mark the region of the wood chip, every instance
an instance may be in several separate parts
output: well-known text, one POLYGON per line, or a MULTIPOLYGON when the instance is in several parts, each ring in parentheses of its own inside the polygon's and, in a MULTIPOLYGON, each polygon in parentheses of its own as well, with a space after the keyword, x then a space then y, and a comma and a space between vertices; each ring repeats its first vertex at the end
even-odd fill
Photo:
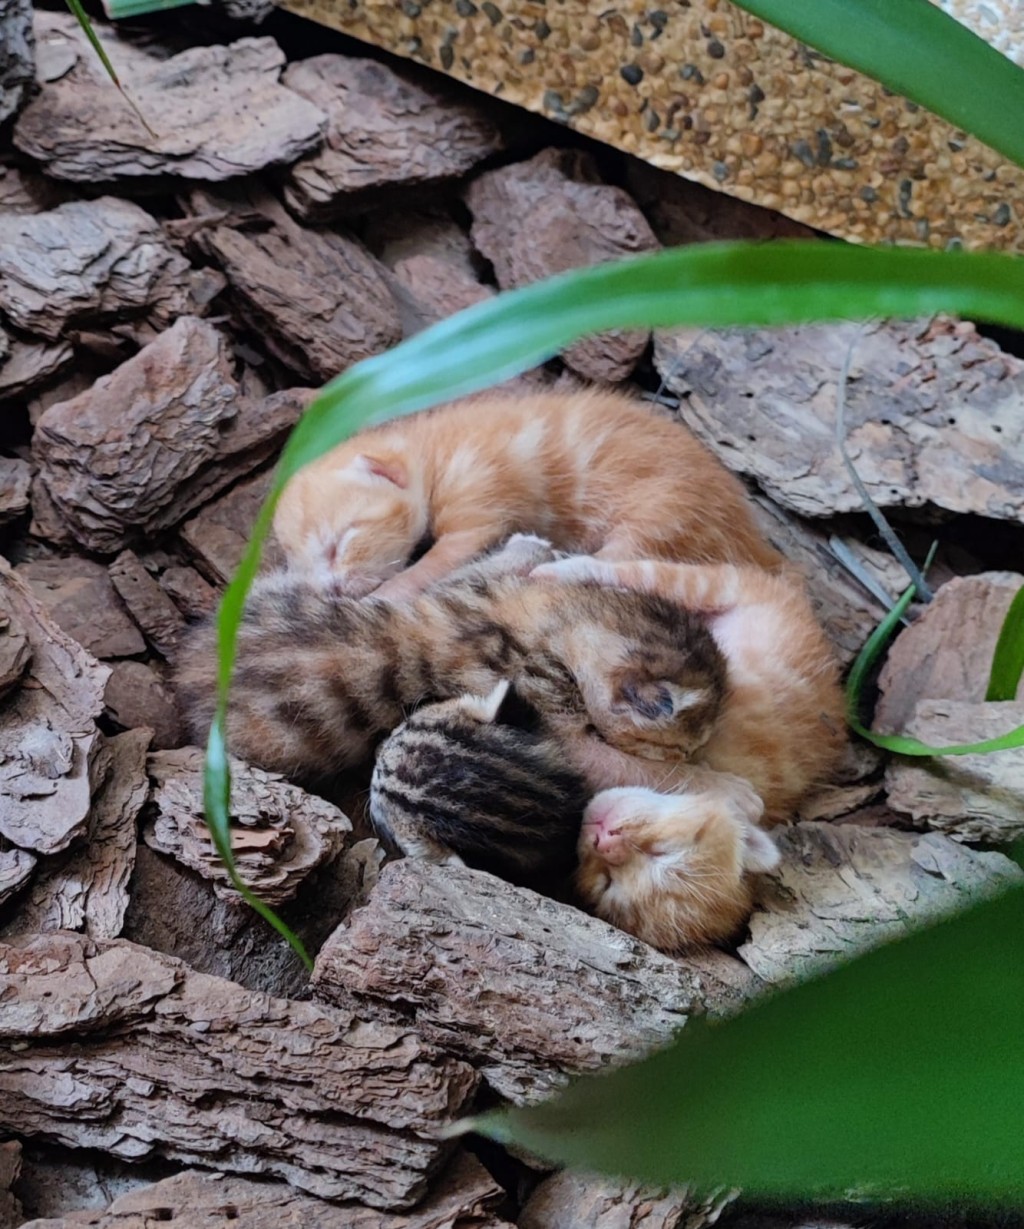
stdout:
MULTIPOLYGON (((230 580, 242 557, 259 509, 271 489, 272 471, 266 471, 253 478, 238 484, 224 496, 203 508, 201 512, 182 526, 181 535, 184 544, 196 557, 197 564, 205 575, 218 584, 225 584, 230 580)), ((268 567, 281 560, 280 549, 274 541, 267 543, 263 553, 268 567)))
POLYGON ((110 675, 104 691, 104 714, 118 726, 126 730, 148 728, 152 733, 152 746, 155 751, 178 747, 184 741, 179 713, 173 691, 159 676, 149 664, 138 661, 120 661, 112 664, 110 675))
POLYGON ((674 961, 595 918, 484 873, 403 859, 385 867, 367 905, 355 911, 320 950, 312 980, 316 994, 370 1013, 388 1012, 412 1025, 426 1037, 472 1061, 496 1090, 517 1103, 537 1099, 565 1082, 566 1075, 622 1062, 667 1041, 697 1002, 699 981, 674 961))
POLYGON ((326 53, 289 65, 283 79, 286 86, 310 101, 327 116, 324 147, 292 165, 285 182, 285 198, 292 210, 303 219, 323 221, 356 207, 364 208, 378 199, 381 189, 396 185, 432 184, 457 177, 502 148, 501 135, 476 106, 457 100, 453 91, 433 77, 406 66, 396 69, 377 61, 326 53))
POLYGON ((50 854, 65 848, 85 829, 94 784, 100 780, 107 765, 94 719, 102 712, 102 695, 108 672, 52 621, 26 583, 0 559, 0 611, 28 640, 32 655, 16 692, 5 700, 4 720, 0 729, 0 833, 16 846, 50 854))
POLYGON ((185 621, 177 607, 143 565, 134 551, 123 551, 109 566, 110 579, 152 648, 166 659, 173 660, 181 637, 185 629, 185 621))
POLYGON ((57 864, 47 864, 36 878, 27 897, 3 933, 5 938, 59 930, 81 930, 95 939, 115 938, 121 931, 128 900, 128 885, 134 865, 136 850, 136 820, 150 790, 144 763, 150 739, 149 730, 138 730, 109 739, 110 769, 93 805, 84 849, 57 864))
MULTIPOLYGON (((886 732, 902 732, 921 700, 945 700, 981 703, 985 698, 993 654, 1005 616, 1016 593, 1024 586, 1024 575, 1008 572, 992 572, 952 580, 940 587, 912 625, 901 631, 891 647, 879 677, 879 695, 873 727, 886 732)), ((1024 699, 1024 686, 1018 688, 1018 698, 1024 699)))
POLYGON ((54 622, 87 651, 100 658, 132 657, 146 651, 146 643, 118 596, 103 565, 80 556, 34 560, 20 565, 16 569, 18 575, 27 582, 54 622))
POLYGON ((232 196, 195 190, 188 199, 193 212, 227 219, 226 224, 210 225, 197 236, 197 243, 224 269, 242 320, 259 335, 268 350, 307 381, 315 384, 334 377, 357 361, 386 350, 403 336, 399 314, 382 270, 367 250, 353 237, 339 230, 307 230, 294 221, 268 192, 255 190, 232 196), (249 220, 248 230, 231 213, 240 209, 249 220))
POLYGON ((224 336, 206 321, 185 316, 150 345, 73 400, 51 406, 38 422, 32 448, 39 465, 39 480, 67 528, 84 548, 100 552, 116 552, 154 531, 169 527, 273 453, 312 395, 303 389, 277 393, 254 405, 246 400, 233 380, 230 348, 224 336))
POLYGON ((541 1182, 525 1204, 518 1221, 519 1229, 665 1229, 702 1229, 715 1223, 724 1209, 735 1197, 735 1192, 702 1194, 685 1187, 668 1190, 622 1182, 596 1175, 566 1172, 555 1173, 541 1182))
POLYGON ((910 928, 975 902, 1024 877, 1024 872, 1001 853, 977 853, 938 834, 908 834, 884 827, 801 823, 774 833, 784 858, 778 870, 763 880, 759 904, 749 923, 750 939, 739 948, 739 956, 765 983, 780 984, 799 979, 860 951, 906 934, 910 928))
MULTIPOLYGON (((11 1189, 20 1176, 22 1145, 16 1141, 0 1142, 0 1229, 16 1229, 25 1222, 21 1204, 11 1189)), ((0 30, 4 27, 0 18, 0 30)))
POLYGON ((11 166, 0 166, 0 213, 36 213, 51 209, 69 199, 69 192, 64 186, 54 182, 34 169, 11 166))
POLYGON ((11 337, 9 351, 0 363, 0 401, 20 400, 50 380, 55 378, 69 368, 74 360, 74 349, 66 339, 48 344, 11 337))
POLYGON ((101 1208, 129 1191, 150 1185, 166 1175, 168 1163, 158 1160, 150 1163, 132 1164, 107 1155, 80 1151, 30 1140, 24 1147, 19 1192, 27 1215, 31 1218, 58 1218, 75 1211, 101 1208))
MULTIPOLYGON (((577 151, 549 149, 526 161, 483 173, 468 186, 465 196, 474 218, 472 232, 474 244, 493 265, 499 285, 504 289, 522 286, 560 272, 656 249, 659 245, 644 216, 624 190, 601 183, 590 157, 577 151)), ((649 331, 610 331, 573 344, 563 353, 564 362, 588 379, 615 382, 628 378, 647 345, 649 331)))
POLYGON ((179 176, 192 180, 221 181, 292 161, 319 145, 324 115, 318 108, 278 83, 285 57, 272 38, 244 38, 227 46, 199 46, 162 59, 118 38, 114 28, 97 22, 97 31, 117 63, 119 76, 157 136, 149 133, 108 80, 68 14, 42 14, 37 20, 42 34, 53 32, 72 41, 79 56, 71 69, 49 83, 23 111, 14 129, 14 143, 56 178, 84 183, 142 181, 159 176, 179 176))
POLYGON ((1016 521, 1024 516, 1024 446, 1019 429, 1019 405, 1024 392, 1024 362, 1004 352, 968 324, 939 318, 931 321, 814 325, 775 329, 687 330, 656 333, 655 364, 666 386, 681 397, 681 419, 731 468, 751 476, 783 507, 811 517, 863 509, 835 443, 837 380, 851 347, 855 347, 846 394, 847 449, 872 497, 879 506, 934 507, 1016 521))
POLYGON ((12 611, 0 611, 0 697, 4 696, 19 683, 31 658, 32 650, 28 632, 12 611))
POLYGON ((33 84, 34 70, 32 7, 30 0, 4 0, 0 13, 0 123, 4 122, 19 109, 33 84))
POLYGON ((0 525, 4 525, 24 514, 29 509, 32 472, 30 463, 19 458, 0 457, 0 525))
POLYGON ((33 1229, 149 1229, 158 1220, 170 1220, 177 1229, 290 1229, 301 1226, 307 1229, 471 1229, 500 1229, 488 1212, 505 1196, 502 1189, 475 1158, 465 1153, 458 1155, 437 1180, 426 1199, 410 1212, 395 1214, 362 1205, 333 1206, 280 1183, 255 1182, 242 1177, 187 1171, 117 1197, 108 1207, 73 1212, 61 1218, 33 1222, 33 1229))
POLYGON ((37 863, 37 858, 32 854, 24 850, 15 848, 0 851, 0 907, 20 891, 29 881, 37 863))
MULTIPOLYGON (((232 761, 232 845, 239 874, 245 883, 273 907, 293 897, 309 873, 339 852, 352 824, 338 808, 273 774, 232 761)), ((215 849, 204 818, 203 797, 203 751, 188 747, 173 751, 156 752, 149 759, 149 773, 155 784, 153 796, 155 814, 144 828, 144 839, 151 848, 172 856, 214 883, 218 896, 240 900, 215 849)))
POLYGON ((217 603, 217 591, 193 568, 174 565, 163 570, 159 577, 160 586, 187 619, 198 619, 211 615, 217 603))
POLYGON ((157 222, 136 204, 106 195, 93 200, 73 201, 39 214, 0 213, 0 309, 14 325, 58 344, 70 328, 82 320, 91 324, 132 315, 150 314, 166 324, 190 308, 191 269, 185 258, 171 248, 157 222))
MULTIPOLYGON (((1000 844, 1019 840, 1024 834, 1024 749, 1016 748, 989 755, 972 755, 927 759, 895 758, 887 767, 885 781, 890 807, 912 818, 914 825, 942 832, 955 839, 1000 844)), ((934 747, 977 742, 1002 735, 1024 724, 1024 703, 944 700, 920 700, 906 724, 905 732, 934 747)))
POLYGON ((410 1031, 359 1021, 343 1011, 251 993, 230 982, 190 972, 184 964, 122 940, 100 941, 60 932, 0 947, 0 991, 5 1005, 0 1028, 9 1056, 0 1073, 0 1128, 139 1160, 158 1156, 238 1174, 268 1174, 323 1198, 360 1200, 376 1207, 407 1207, 426 1194, 426 1181, 442 1160, 445 1147, 424 1137, 464 1109, 476 1083, 471 1069, 424 1043, 410 1031))

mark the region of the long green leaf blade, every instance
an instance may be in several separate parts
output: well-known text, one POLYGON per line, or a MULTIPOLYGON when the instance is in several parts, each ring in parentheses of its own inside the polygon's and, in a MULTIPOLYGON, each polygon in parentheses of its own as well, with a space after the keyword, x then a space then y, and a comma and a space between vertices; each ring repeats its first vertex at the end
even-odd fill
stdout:
POLYGON ((743 8, 839 61, 877 80, 976 137, 1017 164, 1024 165, 1024 130, 1018 120, 1024 112, 1024 71, 928 0, 737 0, 743 8))
POLYGON ((1024 667, 1024 586, 1015 596, 1005 617, 994 653, 986 699, 990 701, 1011 701, 1015 699, 1024 667))
POLYGON ((234 662, 238 625, 247 592, 256 573, 275 503, 285 482, 294 472, 364 426, 415 411, 482 388, 523 371, 588 333, 613 328, 685 325, 765 325, 897 315, 914 316, 944 310, 1024 328, 1024 262, 997 254, 858 248, 811 242, 770 244, 729 243, 692 246, 575 271, 487 301, 439 323, 388 352, 355 365, 321 392, 295 428, 283 453, 273 487, 218 613, 219 705, 206 757, 206 815, 227 865, 233 872, 228 834, 230 775, 224 732, 228 687, 234 662))
POLYGON ((827 1199, 856 1194, 981 1204, 1024 1202, 1024 891, 1019 887, 958 917, 877 950, 827 975, 776 995, 728 1021, 688 1023, 671 1048, 632 1068, 579 1081, 557 1100, 532 1108, 490 1115, 469 1126, 500 1141, 515 1143, 556 1162, 662 1184, 735 1185, 754 1196, 827 1199))

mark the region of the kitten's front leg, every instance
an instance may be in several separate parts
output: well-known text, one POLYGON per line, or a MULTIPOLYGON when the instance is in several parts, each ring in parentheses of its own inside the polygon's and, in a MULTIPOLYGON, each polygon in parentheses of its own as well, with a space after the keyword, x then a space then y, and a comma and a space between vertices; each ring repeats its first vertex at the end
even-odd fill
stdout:
POLYGON ((442 534, 432 547, 415 563, 388 580, 372 593, 373 597, 396 603, 407 601, 438 582, 448 579, 455 570, 492 545, 495 535, 492 527, 442 534))

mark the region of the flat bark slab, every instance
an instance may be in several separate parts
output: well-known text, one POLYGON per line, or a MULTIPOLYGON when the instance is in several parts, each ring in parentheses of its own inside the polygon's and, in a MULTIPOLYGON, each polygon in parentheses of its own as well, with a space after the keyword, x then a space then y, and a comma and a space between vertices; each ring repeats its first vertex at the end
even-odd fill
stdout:
POLYGON ((184 740, 181 721, 173 691, 147 663, 135 660, 114 662, 104 692, 104 714, 124 730, 132 730, 144 727, 152 731, 152 746, 155 751, 179 747, 184 740))
MULTIPOLYGON (((32 341, 10 336, 8 349, 0 358, 0 402, 20 400, 70 367, 74 360, 73 346, 66 340, 49 343, 32 341)), ((0 214, 4 208, 0 203, 0 214)))
POLYGON ((367 905, 353 912, 320 950, 312 980, 316 994, 372 1015, 381 1012, 414 1025, 425 1037, 473 1062, 493 1088, 516 1103, 538 1099, 564 1083, 568 1075, 623 1062, 668 1041, 698 1001, 699 980, 674 961, 599 920, 484 873, 404 859, 385 866, 367 905))
POLYGON ((0 457, 0 525, 4 525, 24 514, 29 509, 32 472, 30 463, 19 458, 0 457))
POLYGON ((0 907, 17 894, 30 880, 38 860, 36 856, 22 849, 13 848, 0 851, 0 907))
POLYGON ((290 169, 285 180, 285 198, 292 210, 305 220, 327 221, 354 207, 367 207, 387 186, 435 184, 461 176, 484 159, 502 149, 500 133, 478 108, 456 100, 453 91, 432 77, 409 68, 396 69, 373 60, 326 53, 288 66, 283 84, 312 103, 327 116, 323 148, 298 160, 290 169))
POLYGON ((136 821, 149 792, 145 760, 150 740, 149 730, 136 730, 107 740, 111 766, 93 804, 83 848, 70 851, 66 858, 49 860, 36 878, 13 920, 2 932, 5 938, 61 930, 81 930, 95 939, 110 939, 120 935, 128 902, 128 886, 135 862, 137 838, 136 821))
POLYGON ((242 320, 259 335, 269 351, 311 384, 334 378, 352 364, 390 348, 402 337, 401 319, 382 268, 360 242, 340 230, 310 230, 296 223, 270 194, 261 190, 229 196, 198 190, 189 195, 189 208, 210 222, 196 234, 196 243, 223 268, 242 320))
POLYGON ((19 1133, 138 1160, 157 1156, 237 1174, 269 1174, 322 1198, 359 1200, 375 1207, 408 1207, 425 1193, 427 1179, 443 1160, 443 1147, 427 1137, 464 1110, 477 1082, 470 1067, 442 1054, 408 1030, 358 1021, 344 1011, 250 993, 233 983, 189 971, 184 964, 122 940, 99 941, 61 931, 0 948, 0 1032, 11 1056, 0 1074, 0 1127, 19 1133))
POLYGON ((666 1229, 702 1229, 715 1223, 724 1209, 735 1197, 736 1192, 700 1193, 684 1187, 669 1190, 618 1181, 604 1176, 563 1171, 544 1179, 528 1199, 517 1222, 519 1229, 666 1229))
POLYGON ((783 856, 779 869, 763 879, 759 903, 749 923, 750 938, 739 949, 739 956, 758 977, 769 984, 781 984, 805 977, 853 954, 906 934, 911 928, 971 904, 1024 877, 1024 872, 1001 853, 978 853, 936 833, 911 834, 884 827, 868 828, 853 824, 802 823, 774 832, 783 856))
POLYGON ((34 169, 14 166, 0 166, 0 213, 36 213, 51 209, 69 199, 69 192, 66 187, 51 180, 34 169))
POLYGON ((82 321, 92 325, 127 316, 150 315, 160 324, 168 324, 191 307, 192 272, 188 261, 170 246, 157 221, 134 203, 105 195, 93 200, 73 201, 37 214, 0 213, 0 310, 14 325, 57 344, 65 339, 68 330, 82 321))
POLYGON ((809 516, 825 516, 863 508, 836 447, 837 382, 851 345, 854 353, 846 393, 847 450, 877 505, 913 508, 928 506, 1018 522, 1024 513, 1024 444, 1019 427, 1024 386, 1024 362, 1004 352, 967 323, 938 318, 931 321, 814 325, 775 329, 686 330, 658 332, 655 337, 655 364, 667 387, 682 398, 679 411, 684 422, 731 468, 750 476, 782 507, 809 516))
POLYGON ((32 23, 32 6, 30 0, 0 0, 0 125, 20 108, 34 81, 34 43, 32 23))
MULTIPOLYGON (((272 472, 268 470, 236 485, 227 494, 207 505, 181 527, 181 539, 203 574, 218 585, 227 585, 241 560, 248 542, 251 529, 261 506, 271 488, 272 472)), ((271 540, 264 549, 264 558, 267 566, 273 566, 282 559, 279 546, 271 540)))
POLYGON ((146 651, 146 642, 116 592, 106 569, 101 563, 79 556, 33 560, 19 565, 15 571, 27 583, 55 623, 93 656, 105 659, 139 655, 146 651))
MULTIPOLYGON (((951 580, 940 587, 912 625, 900 632, 891 647, 879 676, 879 699, 875 709, 874 728, 887 732, 902 733, 920 701, 933 700, 979 703, 984 702, 993 654, 1005 616, 1016 593, 1024 586, 1024 575, 1008 572, 992 572, 951 580)), ((1018 688, 1018 698, 1024 699, 1024 686, 1018 688)))
MULTIPOLYGON (((232 844, 238 872, 245 883, 272 907, 292 898, 305 878, 318 866, 339 854, 352 822, 337 808, 278 776, 233 760, 231 806, 232 844)), ((203 751, 192 746, 176 750, 157 752, 149 758, 149 772, 155 786, 152 800, 155 813, 144 828, 144 839, 151 848, 174 857, 215 884, 216 893, 224 899, 241 900, 216 852, 204 818, 203 797, 203 751)))
POLYGON ((0 559, 0 614, 26 641, 31 653, 20 675, 19 686, 5 699, 4 720, 0 729, 0 833, 15 846, 41 853, 54 853, 66 847, 85 830, 94 786, 107 768, 95 720, 102 710, 107 671, 52 621, 26 583, 0 559))
POLYGON ((162 571, 159 577, 159 584, 187 619, 198 619, 211 615, 217 603, 217 591, 194 568, 176 565, 172 565, 162 571))
POLYGON ((114 552, 176 522, 273 454, 311 396, 306 390, 281 391, 253 404, 243 394, 233 378, 231 352, 227 339, 208 322, 187 315, 121 366, 72 400, 51 406, 38 421, 32 447, 39 466, 37 482, 69 532, 87 551, 114 552))
POLYGON ((149 54, 116 35, 114 28, 97 22, 99 36, 110 48, 122 81, 156 135, 151 134, 111 84, 69 15, 46 13, 36 17, 41 38, 67 40, 71 68, 48 82, 21 114, 14 130, 14 143, 58 179, 83 183, 130 182, 168 176, 207 181, 223 180, 293 161, 320 144, 324 115, 316 106, 279 84, 285 56, 272 38, 244 38, 226 46, 195 47, 163 59, 149 54))
POLYGON ((335 1206, 280 1183, 257 1182, 239 1177, 188 1171, 116 1197, 107 1207, 72 1212, 58 1219, 42 1219, 31 1222, 32 1229, 149 1229, 158 1220, 172 1221, 176 1229, 291 1229, 437 1229, 498 1229, 499 1223, 489 1215, 505 1193, 477 1160, 468 1154, 459 1154, 439 1177, 427 1198, 412 1211, 395 1214, 362 1205, 335 1206))
POLYGON ((115 588, 151 647, 165 659, 173 660, 186 625, 180 610, 146 569, 137 555, 130 550, 122 552, 109 566, 109 576, 115 588))
MULTIPOLYGON (((957 840, 1002 844, 1018 840, 1024 835, 1024 748, 1014 748, 991 755, 973 755, 915 760, 909 758, 894 760, 887 766, 885 781, 889 806, 912 819, 914 826, 941 832, 957 840)), ((934 747, 977 742, 1002 735, 1024 723, 1024 703, 944 700, 923 700, 915 706, 904 732, 934 747)))
POLYGON ((16 1141, 8 1141, 0 1144, 0 1229, 17 1229, 25 1222, 21 1205, 11 1188, 20 1176, 21 1166, 21 1144, 16 1141))
MULTIPOLYGON (((579 152, 548 149, 529 160, 484 173, 469 185, 465 197, 473 216, 472 236, 477 249, 492 262, 497 280, 502 289, 519 287, 557 273, 656 249, 660 246, 644 216, 625 190, 602 184, 589 157, 579 152)), ((574 343, 562 354, 566 363, 586 379, 615 382, 628 378, 646 347, 650 334, 642 330, 615 330, 574 343)))

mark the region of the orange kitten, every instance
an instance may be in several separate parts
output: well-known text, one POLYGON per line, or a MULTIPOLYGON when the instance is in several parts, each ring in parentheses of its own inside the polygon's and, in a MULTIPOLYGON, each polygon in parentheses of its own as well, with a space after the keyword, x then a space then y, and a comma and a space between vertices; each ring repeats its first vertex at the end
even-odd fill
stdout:
POLYGON ((331 572, 350 596, 362 596, 384 585, 378 595, 395 599, 424 589, 472 557, 517 531, 544 535, 559 549, 597 554, 608 559, 651 558, 750 563, 773 569, 782 561, 757 530, 743 487, 687 430, 618 393, 597 390, 568 394, 540 394, 524 397, 488 393, 365 431, 301 470, 287 485, 275 514, 274 530, 290 565, 313 574, 331 572), (406 566, 423 541, 433 543, 420 560, 406 566))

